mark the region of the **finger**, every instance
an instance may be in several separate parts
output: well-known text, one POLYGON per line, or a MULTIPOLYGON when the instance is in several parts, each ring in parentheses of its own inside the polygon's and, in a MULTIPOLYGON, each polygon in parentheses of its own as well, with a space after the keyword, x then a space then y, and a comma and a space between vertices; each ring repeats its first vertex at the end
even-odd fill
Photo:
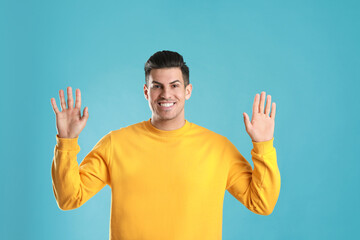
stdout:
POLYGON ((51 102, 53 109, 56 115, 57 114, 60 112, 58 109, 55 98, 51 98, 51 102))
POLYGON ((69 86, 67 89, 67 94, 68 99, 67 101, 69 110, 70 109, 74 108, 73 107, 73 99, 72 92, 72 88, 69 86))
POLYGON ((65 97, 64 96, 64 91, 61 89, 59 92, 60 101, 61 109, 64 110, 66 109, 65 97))
POLYGON ((251 123, 248 115, 244 112, 243 114, 244 118, 244 122, 246 129, 249 129, 251 127, 251 123))
POLYGON ((253 115, 259 112, 259 94, 256 94, 254 99, 253 108, 253 115))
POLYGON ((77 108, 81 110, 81 94, 80 89, 76 89, 76 97, 75 108, 77 108))
POLYGON ((83 111, 83 115, 81 119, 81 120, 86 122, 89 117, 88 108, 89 107, 85 107, 83 111))
POLYGON ((265 97, 266 93, 264 91, 262 92, 261 93, 260 100, 259 109, 260 113, 264 113, 264 109, 265 97))
POLYGON ((276 109, 276 105, 274 101, 272 104, 272 107, 270 116, 274 121, 275 119, 276 109))
POLYGON ((271 95, 268 95, 267 98, 265 110, 265 115, 269 116, 270 112, 271 100, 271 95))

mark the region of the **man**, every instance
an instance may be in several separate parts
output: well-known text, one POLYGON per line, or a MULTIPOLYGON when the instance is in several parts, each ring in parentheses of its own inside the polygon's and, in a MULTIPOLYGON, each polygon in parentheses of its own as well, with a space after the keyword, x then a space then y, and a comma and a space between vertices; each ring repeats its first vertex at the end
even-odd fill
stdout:
POLYGON ((58 206, 63 210, 78 208, 99 191, 107 184, 111 187, 112 195, 110 239, 157 239, 205 240, 222 239, 222 211, 224 194, 226 189, 250 210, 258 214, 267 215, 272 212, 277 201, 280 189, 280 174, 277 166, 276 153, 273 143, 274 124, 276 107, 274 102, 270 113, 271 96, 268 94, 265 108, 265 92, 254 96, 252 121, 244 112, 244 121, 247 132, 251 138, 254 146, 251 152, 254 165, 254 170, 228 139, 222 136, 188 121, 184 118, 184 104, 191 96, 192 86, 189 82, 189 70, 179 53, 168 51, 160 51, 151 56, 145 65, 145 74, 144 95, 149 104, 152 114, 150 120, 112 131, 105 135, 86 156, 78 167, 76 156, 80 149, 77 143, 78 137, 84 127, 89 116, 86 106, 81 117, 81 97, 80 90, 76 89, 76 100, 74 109, 71 87, 67 87, 68 105, 67 109, 63 91, 59 92, 62 111, 58 111, 54 97, 51 101, 56 117, 56 122, 58 131, 52 166, 53 189, 58 206))

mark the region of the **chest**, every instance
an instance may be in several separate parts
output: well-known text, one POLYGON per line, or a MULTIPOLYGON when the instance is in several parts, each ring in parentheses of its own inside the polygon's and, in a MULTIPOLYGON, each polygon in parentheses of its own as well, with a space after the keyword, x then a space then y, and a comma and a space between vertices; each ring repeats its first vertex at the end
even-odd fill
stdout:
POLYGON ((207 188, 226 181, 225 164, 225 160, 222 155, 222 149, 214 144, 204 141, 200 142, 190 141, 184 141, 180 139, 176 141, 163 141, 150 144, 141 144, 141 142, 129 141, 125 145, 119 146, 114 146, 110 169, 112 181, 119 184, 124 188, 127 186, 146 192, 156 191, 157 193, 166 192, 175 187, 181 188, 187 191, 195 191, 200 188, 207 188))

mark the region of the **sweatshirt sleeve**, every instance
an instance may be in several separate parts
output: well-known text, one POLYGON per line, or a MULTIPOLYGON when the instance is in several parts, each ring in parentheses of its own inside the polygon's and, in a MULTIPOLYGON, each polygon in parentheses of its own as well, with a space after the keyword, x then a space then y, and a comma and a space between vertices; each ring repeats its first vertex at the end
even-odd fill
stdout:
POLYGON ((251 152, 252 158, 254 165, 254 170, 249 163, 239 152, 233 144, 229 140, 228 149, 224 152, 230 160, 230 164, 226 189, 238 200, 246 206, 250 210, 255 213, 263 215, 267 215, 271 214, 276 204, 280 191, 281 182, 279 168, 278 170, 276 151, 273 145, 273 139, 263 142, 253 142, 253 148, 251 152))
POLYGON ((90 152, 86 156, 79 166, 76 158, 80 150, 78 143, 78 138, 60 138, 56 134, 56 139, 57 143, 54 150, 54 156, 51 169, 52 181, 55 198, 60 209, 65 210, 69 210, 77 208, 84 204, 88 200, 103 188, 106 184, 110 184, 109 166, 111 154, 111 132, 110 132, 98 141, 98 142, 90 152))

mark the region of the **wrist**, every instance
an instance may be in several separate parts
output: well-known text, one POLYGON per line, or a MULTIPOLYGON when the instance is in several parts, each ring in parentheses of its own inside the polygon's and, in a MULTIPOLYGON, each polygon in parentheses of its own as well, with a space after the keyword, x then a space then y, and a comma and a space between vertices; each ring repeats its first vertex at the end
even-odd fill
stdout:
POLYGON ((70 135, 58 133, 57 136, 60 138, 72 138, 70 139, 78 138, 78 136, 72 135, 70 135))
POLYGON ((273 150, 273 144, 274 138, 271 139, 267 141, 263 141, 259 142, 252 141, 253 145, 253 149, 255 153, 261 154, 265 154, 273 150))
POLYGON ((79 149, 78 142, 78 138, 62 138, 58 136, 60 135, 56 135, 56 140, 58 149, 63 150, 77 150, 79 149))

